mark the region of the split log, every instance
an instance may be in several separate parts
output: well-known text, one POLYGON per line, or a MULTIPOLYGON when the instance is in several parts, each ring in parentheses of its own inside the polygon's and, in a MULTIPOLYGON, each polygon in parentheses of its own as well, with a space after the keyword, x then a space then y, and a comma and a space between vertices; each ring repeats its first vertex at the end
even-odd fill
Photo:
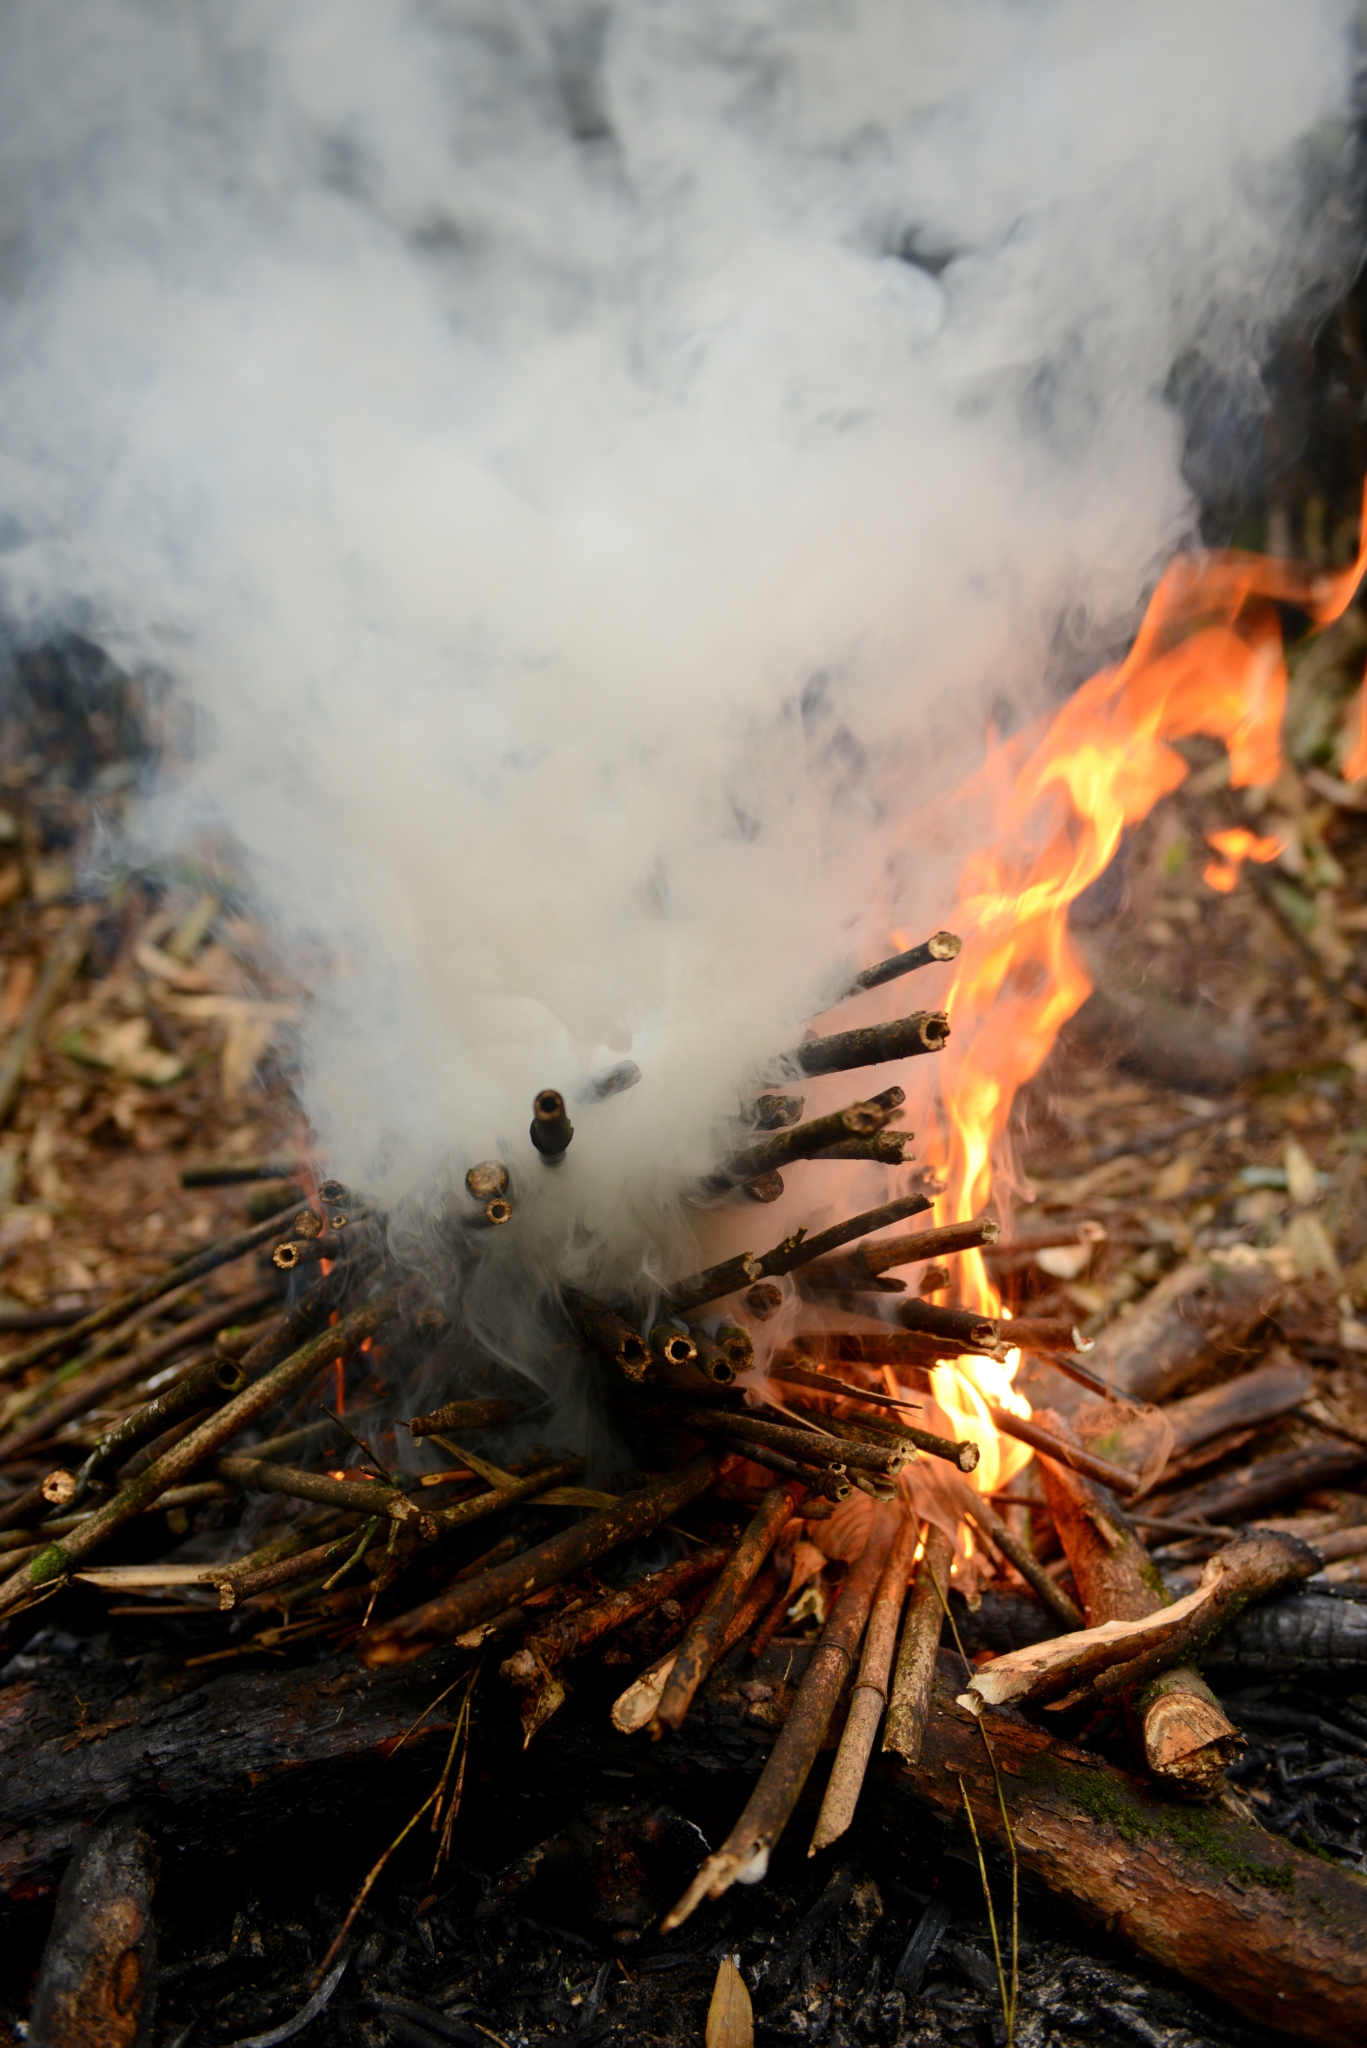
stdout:
POLYGON ((1340 1484, 1359 1473, 1367 1462, 1367 1448, 1335 1439, 1311 1443, 1287 1452, 1263 1457, 1179 1494, 1153 1498, 1154 1511, 1181 1520, 1199 1519, 1225 1523, 1247 1520, 1263 1510, 1314 1490, 1340 1484))
MULTIPOLYGON (((1088 1626, 1136 1622, 1167 1608, 1169 1596, 1156 1569, 1111 1496, 1070 1467, 1043 1457, 1039 1462, 1040 1477, 1059 1538, 1070 1562, 1088 1626)), ((1217 1798, 1223 1786, 1224 1774, 1238 1747, 1238 1735, 1197 1670, 1175 1657, 1163 1677, 1131 1702, 1129 1719, 1148 1768, 1172 1789, 1200 1798, 1217 1798)), ((1071 1434, 1063 1420, 1046 1413, 1045 1421, 1065 1437, 1071 1434)))
MULTIPOLYGON (((1300 1851, 1225 1807, 1178 1807, 1143 1782, 1004 1710, 991 1720, 992 1753, 1001 1772, 1020 1869, 1092 1920, 1253 2020, 1329 2048, 1355 2048, 1367 2035, 1367 1948, 1360 1937, 1367 1912, 1367 1879, 1300 1851)), ((967 1795, 986 1849, 1003 1856, 1006 1847, 993 1772, 975 1720, 955 1704, 957 1660, 942 1659, 920 1762, 887 1758, 881 1779, 884 1796, 904 1797, 958 1827, 967 1795)))
POLYGON ((145 2009, 145 1995, 155 1962, 156 1928, 151 1906, 160 1865, 155 1842, 146 1820, 133 1809, 106 1817, 79 1842, 60 1886, 53 1924, 44 1949, 27 2037, 33 2048, 131 2048, 144 2035, 151 2016, 145 2009))
POLYGON ((1099 1334, 1097 1341, 1100 1373, 1116 1391, 1146 1401, 1165 1401, 1211 1363, 1244 1354, 1253 1331, 1279 1306, 1286 1288, 1267 1267, 1188 1262, 1173 1271, 1129 1314, 1099 1334))

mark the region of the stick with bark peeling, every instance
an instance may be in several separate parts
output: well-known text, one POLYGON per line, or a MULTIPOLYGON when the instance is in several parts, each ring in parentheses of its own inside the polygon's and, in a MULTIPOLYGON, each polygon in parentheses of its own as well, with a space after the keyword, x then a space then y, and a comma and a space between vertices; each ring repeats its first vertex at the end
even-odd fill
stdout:
MULTIPOLYGON (((1168 1596, 1160 1576, 1111 1497, 1070 1466, 1043 1456, 1038 1462, 1041 1481, 1059 1539, 1070 1562, 1088 1624, 1138 1620, 1167 1608, 1168 1596)), ((1223 1788, 1225 1771, 1238 1748, 1238 1735, 1196 1668, 1174 1659, 1172 1668, 1130 1705, 1129 1717, 1137 1745, 1155 1778, 1190 1797, 1215 1798, 1223 1788)), ((1068 1424, 1045 1410, 1045 1423, 1065 1442, 1073 1436, 1068 1424)))
POLYGON ((694 1696, 713 1666, 729 1622, 803 1496, 802 1484, 790 1480, 768 1490, 715 1584, 703 1608, 687 1630, 677 1652, 674 1665, 651 1724, 651 1738, 658 1739, 666 1728, 677 1730, 687 1714, 694 1696))
MULTIPOLYGON (((998 1658, 975 1675, 962 1702, 969 1706, 1040 1703, 1059 1709, 1111 1697, 1172 1671, 1197 1655, 1210 1637, 1233 1620, 1250 1601, 1265 1598, 1320 1569, 1320 1553, 1281 1532, 1262 1531, 1232 1543, 1208 1561, 1196 1591, 1134 1620, 1112 1621, 998 1658)), ((1182 1781, 1182 1788, 1208 1797, 1220 1787, 1196 1776, 1182 1781)))
POLYGON ((683 1923, 705 1896, 720 1897, 738 1880, 755 1883, 765 1875, 771 1850, 786 1826, 810 1773, 854 1661, 895 1529, 891 1517, 876 1517, 864 1549, 850 1569, 799 1686, 795 1700, 750 1800, 722 1847, 705 1861, 686 1892, 660 1925, 665 1934, 683 1923))
POLYGON ((849 1712, 808 1853, 814 1855, 844 1834, 852 1822, 888 1698, 888 1685, 899 1624, 917 1541, 917 1524, 903 1508, 881 1511, 892 1516, 896 1532, 869 1616, 858 1675, 854 1684, 849 1712))
POLYGON ((914 1764, 921 1754, 954 1553, 953 1540, 935 1524, 928 1524, 898 1659, 887 1715, 882 1748, 914 1764))

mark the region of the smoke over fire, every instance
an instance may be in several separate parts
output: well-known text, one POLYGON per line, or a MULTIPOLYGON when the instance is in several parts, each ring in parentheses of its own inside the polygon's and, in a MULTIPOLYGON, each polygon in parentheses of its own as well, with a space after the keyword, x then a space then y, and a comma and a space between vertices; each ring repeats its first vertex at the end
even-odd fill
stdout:
MULTIPOLYGON (((859 965, 949 920, 969 830, 919 831, 928 807, 980 763, 985 728, 1041 711, 1135 606, 1193 520, 1169 378, 1182 361, 1256 411, 1258 354, 1273 323, 1340 260, 1350 66, 1347 7, 1333 0, 828 5, 253 4, 215 10, 77 0, 10 13, 0 96, 0 609, 15 645, 72 625, 173 678, 192 736, 138 826, 156 847, 226 833, 288 956, 327 959, 306 1033, 305 1103, 336 1172, 392 1201, 442 1169, 498 1154, 536 1183, 543 1244, 594 1246, 599 1272, 687 1270, 672 1195, 716 1158, 717 1115, 859 965), (558 1174, 540 1173, 525 1135, 534 1093, 563 1088, 580 1133, 558 1174), (587 1077, 630 1057, 643 1082, 596 1105, 574 1101, 587 1077)), ((764 1216, 766 1242, 837 1201, 835 1178, 764 1216)), ((845 1210, 886 1197, 886 1170, 853 1167, 839 1188, 845 1210)), ((851 1095, 839 1080, 808 1093, 812 1112, 851 1095)))

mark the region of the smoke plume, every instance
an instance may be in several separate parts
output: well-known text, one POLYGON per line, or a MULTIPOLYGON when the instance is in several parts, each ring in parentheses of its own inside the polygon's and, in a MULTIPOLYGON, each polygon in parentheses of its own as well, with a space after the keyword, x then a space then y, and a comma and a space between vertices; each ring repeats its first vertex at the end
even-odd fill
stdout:
MULTIPOLYGON (((193 735, 137 821, 159 847, 226 833, 287 958, 327 958, 305 1034, 305 1102, 337 1173, 391 1200, 475 1159, 504 1155, 537 1198, 547 1257, 603 1256, 622 1275, 700 1251, 669 1236, 667 1197, 715 1158, 719 1118, 849 972, 944 921, 957 849, 928 814, 975 759, 986 723, 1039 709, 1055 669, 1060 619, 1123 620, 1193 520, 1170 377, 1194 358, 1256 410, 1258 357, 1274 324, 1341 261, 1349 148, 1350 10, 1339 0, 797 0, 539 0, 236 0, 232 7, 30 0, 7 11, 0 101, 0 610, 14 646, 71 626, 170 676, 193 735), (563 1088, 579 1133, 557 1174, 537 1168, 525 1133, 536 1089, 563 1088), (631 1058, 641 1084, 595 1105, 575 1099, 588 1076, 631 1058)), ((936 969, 910 1003, 943 995, 936 969)))

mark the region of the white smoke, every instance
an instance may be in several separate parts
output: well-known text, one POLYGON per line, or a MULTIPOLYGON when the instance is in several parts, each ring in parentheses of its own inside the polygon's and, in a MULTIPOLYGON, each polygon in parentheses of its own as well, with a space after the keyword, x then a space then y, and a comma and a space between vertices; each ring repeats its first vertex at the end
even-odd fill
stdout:
MULTIPOLYGON (((235 0, 233 5, 21 0, 5 12, 0 103, 0 612, 20 638, 75 622, 131 660, 159 664, 196 712, 196 748, 142 824, 160 842, 226 824, 288 955, 322 941, 336 962, 307 1027, 306 1103, 338 1173, 393 1199, 439 1168, 501 1153, 567 1229, 631 1267, 682 1175, 712 1163, 721 1113, 760 1062, 797 1038, 832 974, 942 923, 952 901, 953 848, 930 849, 917 821, 974 758, 988 715, 1038 706, 1059 615, 1124 616, 1192 518, 1166 380, 1184 353, 1248 380, 1270 326, 1339 254, 1328 217, 1348 159, 1349 8, 1334 0, 633 0, 235 0), (532 1095, 631 1057, 644 1075, 634 1092, 573 1113, 580 1133, 558 1175, 534 1167, 526 1135, 532 1095)), ((878 1015, 940 999, 939 970, 881 1000, 878 1015)), ((898 1178, 865 1168, 872 1201, 898 1178)), ((809 1180, 802 1221, 830 1202, 809 1180)))

